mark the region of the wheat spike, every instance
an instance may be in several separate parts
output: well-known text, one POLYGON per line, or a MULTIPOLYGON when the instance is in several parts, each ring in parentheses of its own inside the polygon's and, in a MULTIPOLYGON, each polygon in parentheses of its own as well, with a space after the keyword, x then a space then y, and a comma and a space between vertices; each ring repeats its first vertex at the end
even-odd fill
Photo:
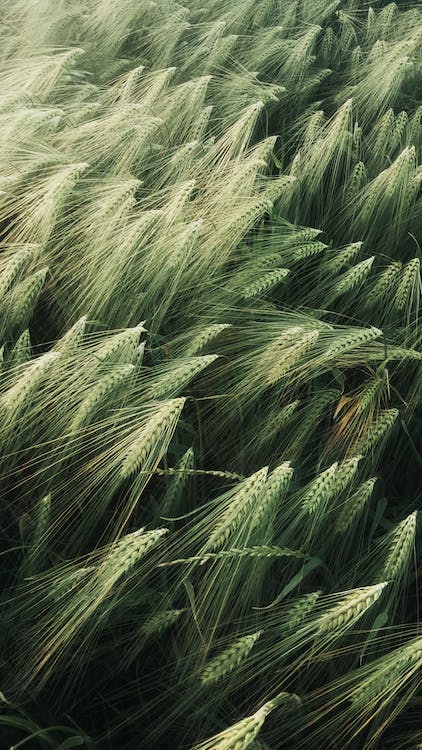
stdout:
POLYGON ((77 353, 81 346, 83 341, 87 321, 87 317, 83 316, 58 340, 54 348, 55 351, 61 352, 63 356, 72 356, 77 353))
POLYGON ((204 348, 225 330, 231 327, 230 324, 213 324, 207 327, 191 340, 185 351, 186 356, 190 356, 199 355, 204 348))
POLYGON ((338 337, 338 340, 326 351, 325 356, 330 358, 342 355, 349 351, 374 341, 382 335, 382 331, 377 328, 373 327, 366 329, 357 329, 338 337))
POLYGON ((204 565, 209 562, 230 559, 248 558, 267 559, 287 557, 291 557, 302 560, 307 556, 299 551, 273 545, 256 545, 251 547, 246 547, 240 548, 234 547, 214 552, 205 552, 202 554, 186 558, 175 559, 170 562, 160 563, 158 567, 167 567, 175 565, 197 563, 200 565, 204 565))
POLYGON ((336 484, 336 476, 338 464, 335 462, 311 482, 302 498, 302 507, 307 513, 312 514, 325 505, 337 489, 336 484))
POLYGON ((168 533, 168 529, 163 528, 147 531, 140 529, 125 536, 112 545, 106 553, 97 569, 96 576, 99 582, 103 581, 107 588, 111 588, 117 580, 127 573, 131 568, 160 542, 164 535, 168 533))
POLYGON ((390 297, 391 293, 395 290, 399 273, 401 268, 401 263, 395 262, 388 265, 380 275, 368 295, 366 305, 371 308, 378 304, 380 301, 390 297))
POLYGON ((248 656, 261 634, 259 631, 250 635, 241 637, 223 651, 216 656, 205 666, 200 675, 201 685, 210 685, 214 684, 227 675, 235 670, 248 656))
POLYGON ((329 296, 329 304, 331 304, 341 296, 352 291, 358 286, 362 284, 367 277, 370 271, 376 256, 372 256, 372 257, 357 264, 351 269, 343 274, 333 287, 329 296))
POLYGON ((250 510, 254 507, 260 496, 267 477, 268 469, 269 468, 265 467, 243 481, 240 487, 236 492, 226 509, 221 512, 219 520, 215 526, 210 536, 209 543, 210 549, 216 550, 224 546, 227 541, 232 535, 248 514, 250 510))
POLYGON ((320 633, 329 633, 351 624, 361 617, 363 613, 375 603, 381 595, 388 583, 384 582, 352 591, 338 604, 317 619, 316 624, 320 633))
POLYGON ((207 740, 195 746, 194 750, 247 750, 251 743, 257 736, 267 717, 274 709, 284 704, 288 707, 292 703, 298 704, 299 700, 294 694, 286 693, 280 693, 276 698, 266 703, 252 715, 238 722, 222 732, 207 740))
POLYGON ((293 604, 288 610, 286 614, 286 623, 289 630, 294 630, 301 624, 302 624, 311 613, 315 607, 321 595, 321 591, 317 591, 305 595, 293 604))
POLYGON ((396 409, 391 409, 381 412, 379 415, 371 425, 366 434, 362 439, 359 445, 359 449, 362 454, 366 454, 373 450, 378 443, 385 438, 388 433, 393 427, 399 415, 399 411, 396 409))
POLYGON ((155 413, 138 432, 127 452, 121 464, 120 474, 122 478, 128 478, 146 465, 149 458, 156 445, 166 437, 164 436, 171 434, 178 420, 185 403, 185 398, 179 398, 163 402, 159 405, 155 413))
POLYGON ((256 505, 255 509, 253 509, 253 518, 252 522, 254 528, 260 528, 270 517, 275 505, 285 493, 290 483, 293 476, 293 470, 289 462, 285 462, 274 469, 268 477, 266 481, 262 492, 256 505))
POLYGON ((182 388, 186 387, 195 377, 214 362, 218 357, 218 355, 204 355, 202 356, 192 357, 179 363, 174 366, 167 372, 157 378, 157 382, 148 385, 148 396, 153 399, 170 398, 178 394, 182 388))
POLYGON ((51 495, 47 495, 40 500, 36 509, 35 524, 31 542, 31 546, 25 563, 25 567, 28 574, 31 575, 38 572, 43 563, 43 558, 46 552, 45 536, 50 522, 51 504, 51 495))
POLYGON ((110 364, 113 363, 131 363, 137 352, 137 348, 139 344, 139 337, 145 330, 142 322, 140 324, 132 328, 127 329, 110 337, 107 341, 96 349, 92 355, 97 362, 110 364))
POLYGON ((398 310, 403 312, 412 302, 412 296, 417 294, 421 285, 421 276, 420 261, 418 258, 414 258, 403 268, 395 297, 395 303, 398 310))
POLYGON ((141 629, 142 634, 147 636, 160 635, 177 622, 181 616, 186 610, 184 609, 173 609, 171 610, 165 610, 157 613, 150 617, 143 625, 141 629))
POLYGON ((4 296, 28 265, 35 259, 39 252, 39 246, 27 244, 22 246, 10 253, 10 257, 6 256, 6 262, 3 261, 0 274, 0 299, 3 299, 4 296))
POLYGON ((355 521, 361 514, 372 495, 377 478, 374 477, 361 484, 357 491, 346 501, 336 522, 336 528, 338 532, 343 534, 347 532, 355 521))
POLYGON ((27 323, 28 319, 32 316, 36 302, 46 279, 48 269, 45 268, 38 271, 23 281, 14 288, 12 297, 10 314, 13 326, 18 327, 27 323))
POLYGON ((242 298, 245 299, 255 297, 271 289, 277 285, 289 274, 289 270, 281 268, 273 271, 269 271, 247 287, 242 293, 242 298))
POLYGON ((351 697, 354 705, 361 707, 365 705, 372 704, 376 701, 381 700, 385 703, 387 696, 394 697, 397 687, 401 688, 420 670, 422 658, 422 639, 419 637, 376 661, 372 667, 371 674, 363 680, 360 686, 353 690, 351 697))
POLYGON ((31 343, 29 330, 25 329, 16 342, 13 348, 10 352, 7 358, 7 363, 10 368, 18 367, 30 361, 32 349, 31 348, 31 343))
POLYGON ((108 374, 102 378, 94 385, 89 394, 80 405, 75 415, 71 421, 69 427, 70 433, 75 433, 90 422, 95 414, 102 405, 114 395, 115 396, 120 387, 127 382, 133 374, 135 369, 134 365, 129 364, 125 365, 118 365, 108 374))
POLYGON ((23 409, 26 403, 37 388, 47 372, 58 359, 60 353, 54 352, 48 352, 27 365, 26 369, 19 377, 16 383, 9 388, 2 396, 3 418, 12 418, 12 415, 17 415, 19 411, 23 409))
POLYGON ((390 541, 387 555, 379 577, 383 580, 391 580, 396 581, 403 573, 407 566, 414 547, 417 521, 417 510, 402 521, 396 527, 390 535, 390 541))

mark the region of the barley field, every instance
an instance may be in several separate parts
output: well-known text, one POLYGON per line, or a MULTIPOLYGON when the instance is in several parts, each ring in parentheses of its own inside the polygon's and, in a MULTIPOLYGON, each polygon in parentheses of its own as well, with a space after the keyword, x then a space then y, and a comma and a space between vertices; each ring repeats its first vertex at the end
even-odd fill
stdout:
POLYGON ((422 238, 422 3, 353 0, 107 0, 0 0, 0 750, 381 750, 422 750, 421 521, 422 413, 421 284, 422 238))

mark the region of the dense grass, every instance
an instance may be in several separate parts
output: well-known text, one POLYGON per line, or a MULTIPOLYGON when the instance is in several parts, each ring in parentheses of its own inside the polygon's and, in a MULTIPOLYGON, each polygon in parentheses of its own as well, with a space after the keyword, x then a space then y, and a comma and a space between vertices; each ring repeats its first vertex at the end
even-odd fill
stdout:
POLYGON ((174 750, 415 750, 421 747, 420 507, 422 387, 420 309, 422 242, 422 10, 419 2, 388 3, 357 0, 189 0, 183 6, 169 0, 0 0, 0 356, 0 579, 0 747, 174 750))

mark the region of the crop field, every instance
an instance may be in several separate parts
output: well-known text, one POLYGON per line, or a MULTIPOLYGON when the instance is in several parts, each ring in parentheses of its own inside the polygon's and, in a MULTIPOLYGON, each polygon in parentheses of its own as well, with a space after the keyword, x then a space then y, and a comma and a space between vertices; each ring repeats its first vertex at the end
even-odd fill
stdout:
POLYGON ((422 258, 422 0, 185 0, 13 0, 0 0, 0 750, 422 750, 421 522, 422 430, 421 266, 422 258))

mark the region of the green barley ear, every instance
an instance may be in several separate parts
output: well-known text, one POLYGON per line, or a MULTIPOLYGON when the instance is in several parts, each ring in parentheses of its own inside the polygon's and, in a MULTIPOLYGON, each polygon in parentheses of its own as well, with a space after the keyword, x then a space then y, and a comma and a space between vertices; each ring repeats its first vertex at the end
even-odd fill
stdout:
POLYGON ((354 168, 345 187, 345 198, 346 202, 352 205, 357 197, 365 187, 367 183, 367 174, 364 162, 358 162, 354 168))
POLYGON ((422 107, 420 104, 415 110, 409 120, 409 125, 408 129, 409 133, 409 142, 415 144, 421 144, 421 132, 420 132, 422 116, 422 107))
POLYGON ((332 58, 335 53, 335 47, 337 40, 334 32, 332 27, 328 26, 325 30, 322 39, 320 49, 321 58, 324 65, 328 65, 332 58))
POLYGON ((20 336, 7 357, 7 361, 8 367, 12 368, 17 367, 30 361, 32 354, 30 335, 29 330, 25 329, 20 336))
POLYGON ((160 635, 174 625, 186 611, 186 609, 174 609, 170 610, 164 610, 153 615, 144 623, 141 629, 142 634, 146 636, 158 636, 160 635))
POLYGON ((284 547, 262 544, 248 547, 232 547, 214 552, 204 552, 198 555, 185 558, 174 559, 168 562, 159 563, 158 567, 168 567, 177 565, 194 563, 202 566, 209 562, 233 559, 233 560, 246 559, 274 559, 288 557, 304 560, 307 556, 302 552, 284 547))
POLYGON ((405 145, 403 142, 403 138, 406 131, 409 119, 407 112, 403 109, 396 117, 393 131, 391 135, 391 148, 394 149, 401 145, 405 145))
POLYGON ((312 514, 324 508, 326 504, 330 499, 336 490, 336 476, 338 464, 336 462, 316 477, 308 486, 302 498, 302 507, 307 513, 312 514))
POLYGON ((32 575, 40 571, 42 568, 47 550, 46 547, 46 534, 50 523, 51 505, 51 495, 47 495, 39 501, 37 506, 31 544, 25 563, 25 571, 27 575, 32 575))
MULTIPOLYGON (((294 173, 299 179, 300 191, 306 194, 307 204, 311 197, 315 197, 325 179, 327 195, 331 194, 336 188, 337 178, 340 172, 349 173, 351 160, 350 145, 350 131, 352 123, 352 99, 349 98, 336 112, 334 116, 324 126, 321 130, 318 138, 311 144, 304 144, 298 155, 299 158, 294 173)), ((308 217, 306 212, 305 216, 307 221, 308 217)), ((320 210, 323 214, 323 206, 320 210)))
POLYGON ((127 574, 140 560, 159 544, 164 535, 168 533, 168 529, 154 529, 150 531, 139 530, 128 534, 111 545, 104 555, 102 560, 97 569, 96 578, 99 583, 103 580, 108 589, 123 576, 127 574))
POLYGON ((385 163, 387 153, 389 149, 392 133, 394 132, 395 120, 394 110, 390 108, 382 117, 377 120, 371 134, 371 138, 373 143, 372 153, 374 160, 382 164, 385 163))
POLYGON ((261 634, 259 631, 250 635, 241 637, 219 654, 209 661, 200 674, 200 679, 203 686, 212 685, 219 681, 222 678, 234 671, 248 656, 261 634))
POLYGON ((3 414, 3 418, 5 422, 17 416, 28 404, 29 400, 40 384, 48 371, 54 364, 57 360, 59 356, 59 352, 48 352, 32 361, 20 375, 15 384, 5 391, 1 398, 3 414))
POLYGON ((4 296, 19 278, 25 270, 38 255, 40 250, 38 245, 26 244, 15 250, 12 248, 7 252, 4 259, 0 257, 0 300, 3 300, 4 296))
POLYGON ((63 356, 70 356, 74 355, 79 351, 82 344, 85 332, 87 320, 87 316, 83 316, 56 342, 54 350, 61 352, 63 356))
MULTIPOLYGON (((362 49, 360 45, 355 46, 350 55, 349 62, 349 74, 351 83, 356 83, 358 79, 363 59, 362 49)), ((347 19, 347 14, 342 14, 342 11, 339 11, 339 17, 346 17, 347 19)))
POLYGON ((314 24, 310 21, 309 29, 305 31, 296 38, 295 44, 290 47, 290 52, 284 62, 282 67, 283 75, 283 80, 300 83, 306 78, 306 73, 311 62, 313 53, 323 28, 320 25, 314 24))
POLYGON ((259 528, 271 518, 272 513, 276 508, 277 504, 283 496, 288 488, 293 476, 293 470, 289 462, 285 462, 274 469, 268 477, 256 506, 252 511, 253 515, 252 520, 253 528, 259 528))
POLYGON ((404 230, 408 226, 409 218, 413 214, 418 188, 416 177, 416 161, 415 148, 411 146, 405 148, 387 168, 376 176, 365 188, 361 193, 353 209, 352 231, 365 235, 369 242, 383 241, 386 247, 390 247, 402 239, 404 230), (387 215, 395 231, 389 235, 385 228, 385 222, 387 215))
POLYGON ((150 380, 147 385, 147 389, 148 397, 152 399, 171 398, 175 396, 193 380, 200 373, 212 364, 219 356, 213 354, 193 357, 177 362, 167 371, 157 377, 155 382, 150 380))
POLYGON ((289 630, 295 631, 298 626, 305 622, 317 604, 322 592, 317 591, 305 595, 298 600, 291 606, 287 609, 285 624, 289 630))
POLYGON ((231 327, 230 324, 212 324, 204 329, 191 339, 184 352, 185 356, 192 356, 201 354, 202 350, 225 330, 231 327))
POLYGON ((382 335, 382 331, 374 326, 366 329, 355 329, 338 336, 338 337, 325 353, 325 356, 330 358, 335 357, 339 357, 345 354, 345 353, 366 345, 374 341, 382 335))
POLYGON ((281 268, 273 271, 269 271, 261 276, 255 281, 242 291, 241 297, 246 300, 260 295, 272 289, 280 283, 289 274, 289 270, 281 268))
POLYGON ((269 368, 266 374, 266 382, 270 385, 274 385, 296 367, 302 358, 318 341, 320 334, 319 330, 305 332, 301 335, 297 336, 297 342, 283 349, 283 357, 278 360, 273 366, 269 368))
POLYGON ((389 580, 398 582, 406 572, 414 550, 417 520, 417 510, 401 522, 397 524, 396 528, 388 535, 388 549, 384 563, 378 577, 381 580, 389 580))
MULTIPOLYGON (((292 176, 281 175, 271 179, 267 184, 264 191, 261 194, 264 200, 267 199, 270 203, 271 207, 277 203, 287 199, 290 193, 293 192, 296 186, 296 178, 292 176)), ((275 280, 275 284, 280 283, 275 280)))
POLYGON ((366 300, 365 305, 370 309, 380 305, 383 300, 391 298, 392 294, 396 294, 397 283, 401 267, 401 263, 397 262, 392 262, 381 273, 369 293, 366 300))
POLYGON ((378 18, 378 25, 380 36, 383 38, 387 38, 393 33, 394 29, 394 23, 399 14, 399 10, 397 5, 395 2, 391 2, 385 7, 380 11, 378 18))
POLYGON ((393 427, 399 415, 399 411, 396 409, 392 409, 381 412, 379 415, 370 426, 360 442, 358 447, 360 452, 365 455, 371 452, 380 442, 384 440, 393 427))
POLYGON ((297 263, 321 254, 328 247, 323 243, 318 241, 314 241, 292 247, 289 254, 283 252, 283 255, 286 255, 286 259, 293 263, 297 263))
POLYGON ((360 486, 354 494, 346 500, 336 522, 336 529, 338 533, 345 534, 359 517, 370 499, 372 495, 377 478, 373 477, 360 485, 360 486))
POLYGON ((329 262, 326 263, 327 273, 335 275, 354 260, 361 249, 363 244, 362 242, 357 242, 347 245, 343 250, 332 252, 329 262))
POLYGON ((409 55, 415 43, 409 40, 407 44, 401 40, 390 45, 378 39, 372 48, 367 58, 366 64, 362 69, 361 80, 354 88, 353 95, 359 112, 365 113, 365 117, 369 120, 381 115, 394 104, 399 95, 405 81, 409 74, 412 63, 409 55), (382 69, 384 75, 379 75, 382 69))
POLYGON ((412 309, 415 305, 418 309, 421 285, 421 271, 419 258, 414 258, 404 267, 401 273, 401 277, 398 283, 396 294, 394 300, 396 308, 401 312, 406 312, 410 314, 412 309))
POLYGON ((366 705, 373 707, 379 701, 384 708, 389 700, 393 699, 399 691, 417 675, 422 663, 422 639, 419 637, 381 657, 373 664, 369 666, 368 675, 364 675, 358 687, 351 692, 351 699, 354 706, 361 708, 366 705))
POLYGON ((218 550, 226 544, 229 539, 236 531, 245 519, 258 503, 267 478, 268 468, 265 467, 249 477, 240 484, 230 501, 227 507, 221 511, 220 516, 211 533, 207 546, 211 550, 218 550))
POLYGON ((142 333, 146 331, 142 322, 136 326, 125 330, 112 336, 104 343, 97 347, 93 352, 93 360, 99 363, 104 364, 132 363, 137 354, 137 348, 139 344, 139 338, 142 333))
MULTIPOLYGON (((280 367, 282 374, 285 370, 283 363, 279 363, 280 355, 283 350, 288 349, 297 345, 305 331, 304 326, 291 326, 283 331, 283 332, 269 343, 262 352, 263 362, 265 369, 274 369, 274 378, 275 376, 276 368, 280 367)), ((268 382, 272 382, 272 377, 267 377, 268 382)))
POLYGON ((110 399, 116 399, 119 391, 128 381, 134 373, 135 367, 131 364, 125 365, 118 365, 109 373, 103 377, 91 388, 90 392, 80 405, 75 415, 71 421, 69 427, 70 433, 76 433, 91 422, 102 407, 110 403, 110 399))
POLYGON ((355 590, 347 594, 342 601, 326 612, 316 620, 316 624, 320 633, 329 633, 350 625, 357 621, 380 597, 382 592, 388 584, 388 582, 383 582, 355 590))
MULTIPOLYGON (((296 228, 289 224, 289 230, 284 238, 284 243, 282 235, 279 239, 283 245, 294 247, 317 243, 318 247, 321 243, 316 239, 322 234, 322 230, 314 227, 300 227, 296 228)), ((273 231, 275 230, 277 237, 277 225, 274 225, 273 231)))
POLYGON ((318 110, 312 113, 308 116, 305 129, 304 128, 303 139, 304 145, 310 145, 316 141, 320 134, 325 123, 325 118, 323 110, 318 110))
POLYGON ((172 477, 169 485, 163 497, 160 509, 160 516, 165 518, 169 516, 177 514, 180 500, 189 479, 188 472, 194 468, 194 453, 193 448, 189 448, 180 459, 176 466, 176 472, 172 477))
POLYGON ((159 403, 155 412, 145 423, 145 424, 134 433, 132 442, 127 451, 122 461, 120 472, 121 477, 125 479, 137 473, 140 469, 144 469, 148 467, 148 462, 152 453, 159 445, 162 451, 163 451, 174 430, 185 403, 185 398, 179 398, 159 403))
POLYGON ((369 274, 375 258, 375 255, 366 260, 362 261, 346 272, 336 281, 328 295, 327 305, 329 306, 340 297, 347 293, 350 293, 364 283, 369 274))
POLYGON ((247 750, 258 734, 269 714, 278 707, 286 706, 287 709, 293 704, 297 705, 300 701, 296 695, 288 693, 280 693, 276 698, 266 703, 252 715, 240 721, 213 737, 195 746, 194 750, 247 750))
POLYGON ((47 268, 43 268, 18 284, 13 290, 10 306, 11 327, 16 330, 26 326, 33 314, 36 303, 45 282, 48 270, 47 268))
POLYGON ((53 580, 49 589, 49 598, 56 602, 66 600, 68 596, 78 589, 79 586, 85 582, 86 578, 91 576, 95 571, 95 565, 83 566, 76 569, 71 569, 67 571, 60 571, 60 574, 57 579, 53 580))

